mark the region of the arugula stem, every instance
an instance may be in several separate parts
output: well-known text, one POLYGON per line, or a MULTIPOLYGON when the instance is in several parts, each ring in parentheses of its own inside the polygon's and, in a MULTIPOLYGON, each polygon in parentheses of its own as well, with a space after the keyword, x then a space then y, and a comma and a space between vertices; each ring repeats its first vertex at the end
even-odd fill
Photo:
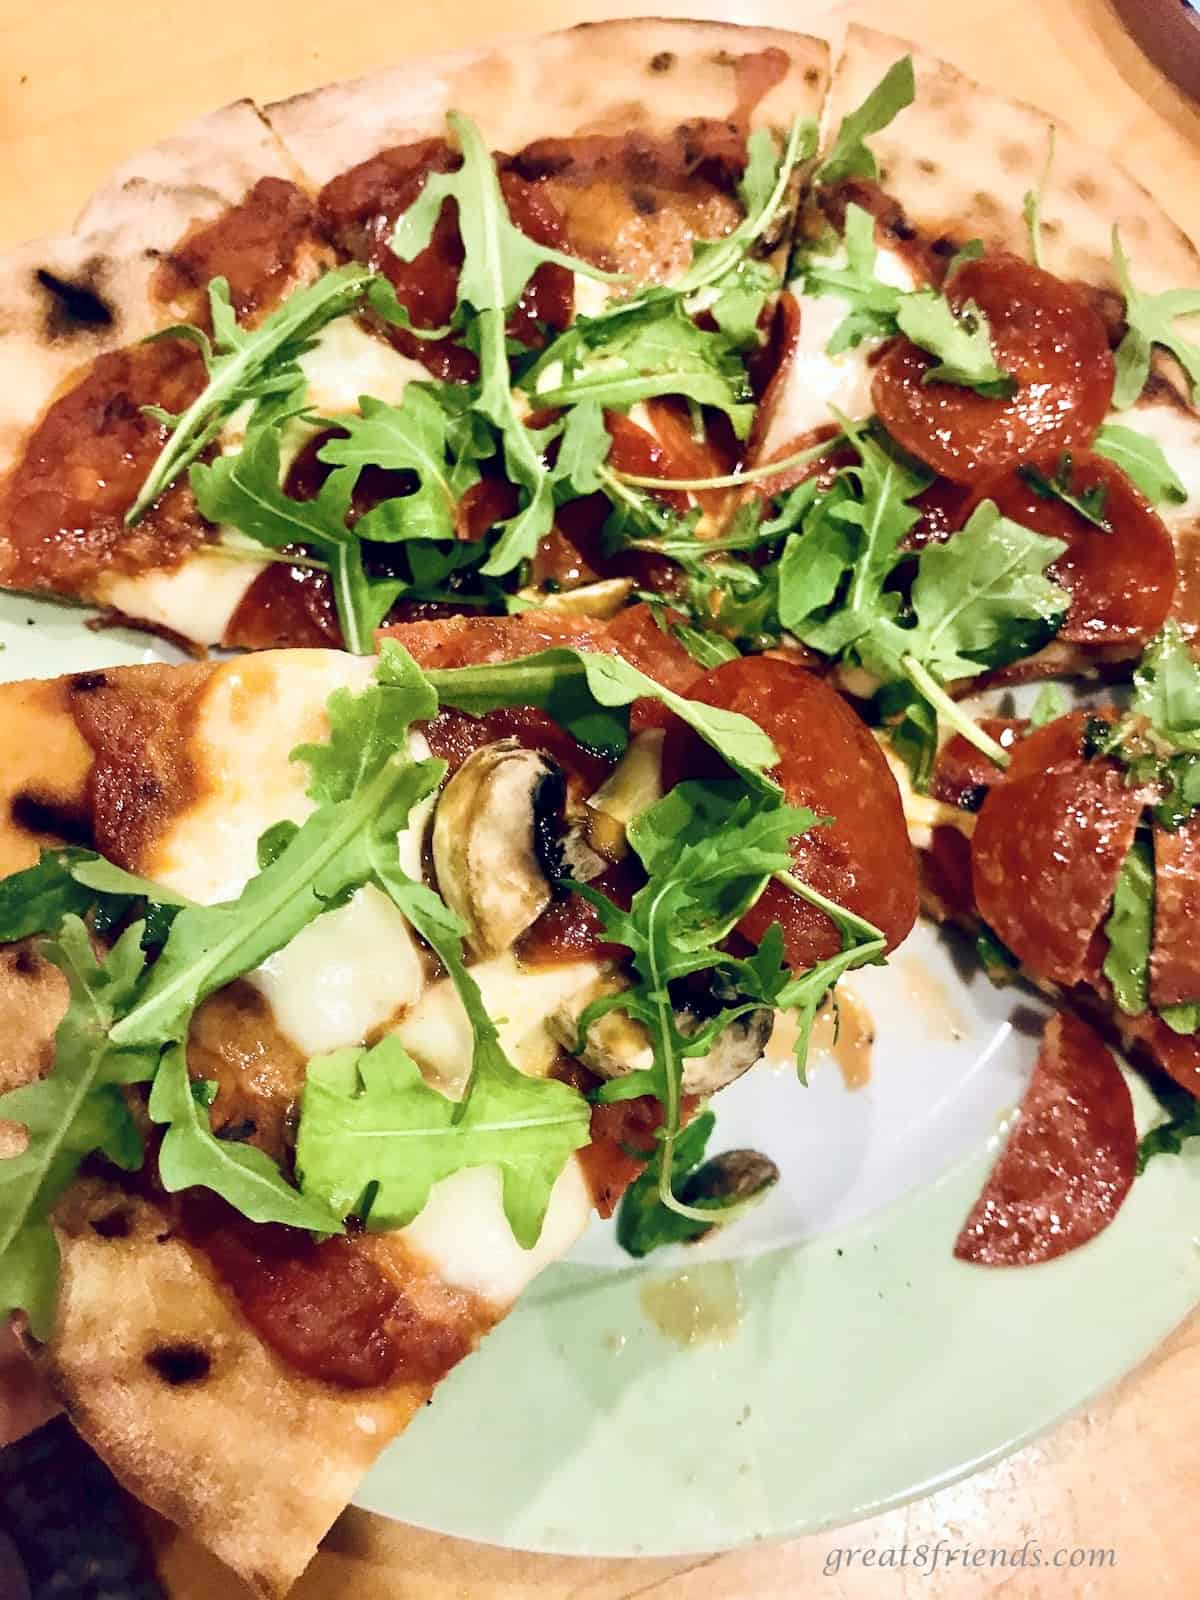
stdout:
POLYGON ((264 546, 253 550, 242 546, 217 543, 208 543, 197 546, 193 553, 204 558, 240 561, 258 565, 280 564, 307 570, 327 572, 331 570, 329 563, 298 553, 293 555, 264 546))
POLYGON ((332 581, 337 615, 342 624, 345 648, 355 655, 369 654, 372 640, 366 639, 355 603, 355 572, 361 573, 361 554, 357 540, 337 547, 332 570, 332 581))
POLYGON ((709 478, 685 479, 663 479, 622 472, 616 469, 597 469, 605 475, 629 487, 673 491, 700 491, 738 487, 746 484, 769 480, 797 467, 819 459, 844 442, 845 435, 840 433, 830 439, 775 462, 767 463, 761 466, 709 478))
POLYGON ((825 912, 836 923, 843 924, 854 935, 856 946, 886 941, 883 931, 847 908, 831 900, 790 871, 779 871, 773 875, 776 881, 809 903, 825 912))
POLYGON ((1009 767, 1011 759, 1009 752, 965 714, 926 668, 911 653, 900 657, 900 664, 912 683, 934 708, 936 713, 1003 771, 1009 767))

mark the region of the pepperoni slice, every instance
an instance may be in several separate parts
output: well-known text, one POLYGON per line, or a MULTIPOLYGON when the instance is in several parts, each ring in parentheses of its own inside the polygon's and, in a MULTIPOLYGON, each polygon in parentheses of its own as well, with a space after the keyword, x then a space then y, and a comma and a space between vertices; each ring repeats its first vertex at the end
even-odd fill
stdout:
POLYGON ((966 485, 954 483, 944 478, 938 478, 910 502, 920 512, 920 519, 905 535, 902 545, 905 550, 918 551, 930 544, 944 542, 962 527, 965 520, 964 511, 972 497, 972 492, 966 485))
MULTIPOLYGON (((967 811, 978 811, 988 790, 1005 776, 1001 768, 960 734, 955 734, 938 752, 930 784, 930 793, 935 799, 967 811)), ((1022 719, 995 717, 978 718, 978 725, 1005 749, 1012 750, 1028 730, 1028 723, 1022 719)))
POLYGON ((458 617, 393 625, 379 629, 378 638, 396 638, 423 668, 436 669, 503 662, 563 645, 589 650, 603 650, 605 624, 594 620, 542 611, 503 617, 458 617))
POLYGON ((1148 1010, 1140 1015, 1131 1017, 1122 1015, 1120 1021, 1122 1036, 1138 1056, 1147 1058, 1166 1072, 1169 1076, 1195 1096, 1200 1099, 1200 1036, 1177 1034, 1152 1011, 1148 1010))
MULTIPOLYGON (((835 819, 831 826, 815 828, 792 843, 796 874, 823 894, 882 928, 891 950, 909 933, 918 911, 916 870, 897 785, 874 738, 846 702, 819 677, 792 664, 765 656, 727 662, 703 675, 689 690, 690 698, 737 711, 755 720, 772 739, 782 759, 774 774, 790 802, 835 819)), ((841 940, 829 916, 773 882, 738 926, 745 936, 756 943, 776 919, 783 927, 788 964, 804 969, 840 950, 841 940)), ((726 769, 694 735, 677 722, 669 728, 664 753, 664 780, 669 787, 685 777, 720 776, 726 769)))
POLYGON ((1085 977, 1089 943, 1111 901, 1122 865, 1133 840, 1145 798, 1139 791, 1126 787, 1120 767, 1104 759, 1085 760, 1079 750, 1082 731, 1089 714, 1082 710, 1043 726, 1015 747, 1013 762, 1004 781, 992 788, 984 802, 972 840, 973 885, 980 913, 1000 938, 1036 975, 1070 986, 1085 977))
MULTIPOLYGON (((985 482, 963 510, 963 523, 982 500, 991 498, 1005 516, 1040 533, 1065 541, 1069 547, 1049 569, 1049 575, 1070 591, 1073 600, 1057 638, 1085 645, 1142 644, 1157 633, 1169 613, 1176 585, 1176 564, 1173 543, 1164 523, 1118 466, 1091 451, 1081 450, 1070 453, 1071 492, 1079 497, 1094 489, 1103 489, 1103 513, 1110 530, 1095 526, 1062 500, 1039 493, 1017 468, 985 482)), ((1037 457, 1027 468, 1052 480, 1065 462, 1059 455, 1037 457)))
POLYGON ((1160 1006, 1200 999, 1200 817, 1193 815, 1178 830, 1170 831, 1157 825, 1154 830, 1155 886, 1154 932, 1150 966, 1150 989, 1152 1004, 1160 1006))
POLYGON ((1053 1259, 1088 1242, 1112 1222, 1137 1174, 1137 1135, 1130 1092, 1112 1054, 1096 1031, 1072 1014, 1059 1014, 1048 1022, 1033 1075, 1012 1134, 955 1243, 956 1258, 985 1266, 1028 1265, 1053 1259))
POLYGON ((1017 380, 1017 392, 1008 399, 990 398, 958 384, 923 381, 936 360, 906 339, 899 340, 879 359, 872 387, 874 405, 888 431, 913 454, 953 482, 968 483, 1022 458, 1091 441, 1109 409, 1114 379, 1114 365, 1104 324, 1080 290, 1013 256, 1002 254, 967 263, 953 277, 945 293, 956 312, 973 303, 987 316, 996 363, 1017 380))

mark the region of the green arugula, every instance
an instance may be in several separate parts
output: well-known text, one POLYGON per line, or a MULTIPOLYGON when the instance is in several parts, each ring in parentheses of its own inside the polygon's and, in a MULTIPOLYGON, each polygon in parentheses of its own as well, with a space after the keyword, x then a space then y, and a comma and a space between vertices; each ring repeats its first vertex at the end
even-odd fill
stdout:
POLYGON ((386 1038, 371 1050, 344 1050, 310 1062, 304 1093, 296 1160, 306 1194, 318 1195, 337 1215, 356 1214, 372 1229, 404 1227, 424 1208, 434 1183, 468 1167, 491 1166, 501 1171, 505 1212, 519 1245, 529 1250, 538 1240, 554 1184, 572 1152, 589 1142, 590 1109, 581 1095, 565 1083, 528 1077, 510 1065, 494 1043, 478 1053, 470 1090, 459 1104, 426 1085, 417 1066, 395 1038, 386 1038))
POLYGON ((450 540, 456 537, 456 507, 462 492, 479 478, 474 463, 467 482, 452 485, 448 453, 448 418, 430 386, 420 383, 406 385, 401 405, 391 405, 364 395, 360 401, 361 415, 348 415, 329 422, 346 436, 329 439, 319 451, 319 460, 340 469, 353 469, 355 477, 369 466, 415 473, 419 484, 415 491, 383 502, 356 524, 355 536, 383 542, 417 539, 450 540))
POLYGON ((94 917, 98 931, 107 931, 121 919, 145 890, 118 888, 113 892, 98 892, 104 885, 93 885, 81 874, 92 864, 101 865, 101 859, 93 852, 75 848, 51 847, 43 849, 37 864, 0 880, 0 944, 12 943, 39 934, 56 933, 66 917, 94 917))
POLYGON ((1112 461, 1121 468, 1152 504, 1167 502, 1182 504, 1188 499, 1187 489, 1168 461, 1160 445, 1154 440, 1130 428, 1106 423, 1101 428, 1092 446, 1094 451, 1112 461))
MULTIPOLYGON (((899 332, 939 360, 923 374, 923 383, 944 382, 972 388, 986 396, 1007 397, 1015 392, 1015 381, 995 361, 987 318, 973 301, 956 311, 943 294, 930 288, 906 291, 876 276, 875 220, 868 211, 852 202, 846 208, 843 241, 847 257, 845 267, 822 265, 819 258, 806 266, 805 292, 818 295, 835 294, 848 301, 850 309, 829 340, 826 351, 833 356, 860 344, 864 338, 884 339, 899 332)), ((965 260, 977 258, 983 246, 974 240, 954 257, 946 282, 965 260)))
POLYGON ((1106 533, 1113 531, 1105 512, 1108 492, 1105 484, 1096 484, 1080 493, 1075 492, 1073 461, 1070 451, 1064 451, 1060 457, 1053 477, 1049 477, 1036 467, 1027 464, 1018 467, 1017 474, 1040 498, 1057 500, 1071 508, 1086 521, 1106 533))
POLYGON ((211 464, 193 464, 189 476, 200 512, 212 522, 230 524, 266 545, 279 549, 298 542, 311 546, 328 562, 346 649, 362 655, 373 651, 373 633, 404 586, 396 581, 373 581, 364 570, 360 537, 346 524, 358 468, 344 465, 331 473, 313 500, 295 501, 280 489, 280 440, 277 428, 268 421, 250 428, 241 452, 217 457, 211 464))
POLYGON ((1116 379, 1112 403, 1120 410, 1133 405, 1141 395, 1150 372, 1153 349, 1158 345, 1173 355, 1187 376, 1191 401, 1194 405, 1200 395, 1200 345, 1186 339, 1176 326, 1178 318, 1200 314, 1200 290, 1179 289, 1155 294, 1141 293, 1132 282, 1130 266, 1117 229, 1114 225, 1112 239, 1114 273, 1125 299, 1126 333, 1116 352, 1116 379))
POLYGON ((178 476, 209 446, 231 414, 245 403, 292 393, 304 380, 296 361, 311 345, 312 336, 328 323, 350 312, 360 303, 374 275, 362 265, 350 264, 329 271, 313 284, 295 292, 254 330, 243 330, 235 320, 227 279, 215 278, 208 286, 212 336, 190 324, 174 325, 151 336, 152 340, 183 338, 200 347, 208 375, 208 384, 184 412, 173 415, 153 406, 145 409, 172 430, 125 518, 127 526, 136 523, 178 476))
POLYGON ((1141 1014, 1147 1008, 1149 961, 1152 944, 1155 882, 1153 853, 1149 842, 1138 839, 1133 844, 1123 864, 1114 895, 1112 911, 1103 927, 1110 945, 1102 967, 1111 984, 1120 1010, 1131 1015, 1141 1014))
POLYGON ((55 939, 42 945, 43 954, 64 972, 69 986, 69 1005, 55 1035, 55 1068, 48 1076, 0 1095, 0 1116, 21 1123, 27 1131, 26 1149, 0 1163, 0 1311, 26 1310, 35 1337, 47 1338, 54 1316, 58 1254, 49 1219, 51 1210, 88 1155, 100 1153, 125 1170, 135 1170, 142 1161, 142 1140, 121 1092, 121 1086, 150 1079, 157 1063, 155 1051, 121 1048, 110 1039, 111 1024, 128 1004, 143 971, 142 926, 134 923, 102 960, 94 954, 87 928, 76 914, 67 914, 55 939))
POLYGON ((1200 1135, 1200 1101, 1180 1085, 1169 1082, 1156 1083, 1152 1085, 1156 1096, 1167 1115, 1166 1120, 1151 1128, 1141 1140, 1138 1147, 1137 1172, 1141 1174, 1150 1160, 1160 1155, 1182 1153, 1186 1142, 1200 1135))
POLYGON ((565 648, 556 648, 504 663, 434 670, 424 674, 442 703, 476 716, 503 707, 518 705, 540 707, 584 746, 616 757, 625 749, 628 735, 627 707, 644 696, 661 702, 711 745, 751 788, 774 788, 764 774, 778 762, 778 754, 767 735, 753 722, 738 713, 692 701, 660 685, 622 658, 565 648))
POLYGON ((301 1193, 287 1183, 276 1164, 262 1150, 247 1144, 214 1136, 208 1112, 215 1095, 215 1085, 189 1080, 185 1045, 177 1042, 165 1052, 154 1078, 148 1106, 150 1119, 168 1126, 158 1153, 158 1174, 168 1194, 195 1187, 209 1188, 253 1222, 282 1224, 325 1234, 341 1232, 341 1220, 317 1199, 301 1193))
POLYGON ((983 311, 971 300, 959 309, 952 308, 944 296, 931 289, 924 289, 900 296, 896 314, 897 326, 914 344, 939 358, 922 376, 923 383, 944 382, 972 388, 983 396, 1007 398, 1016 392, 1016 380, 995 363, 989 325, 983 311))
MULTIPOLYGON (((616 1230, 618 1243, 627 1253, 639 1259, 666 1245, 689 1242, 711 1231, 713 1223, 681 1215, 663 1205, 659 1197, 661 1151, 656 1149, 643 1171, 625 1191, 617 1215, 616 1230)), ((681 1130, 672 1153, 671 1189, 682 1194, 682 1183, 704 1159, 708 1142, 715 1127, 715 1117, 710 1110, 704 1110, 681 1130)))
POLYGON ((1030 712, 1029 719, 1032 728, 1038 728, 1067 714, 1071 706, 1070 698, 1062 685, 1052 682, 1041 684, 1030 712))
POLYGON ((915 99, 915 83, 912 57, 907 55, 892 66, 859 107, 843 118, 831 151, 816 171, 815 180, 818 184, 831 185, 850 177, 874 179, 878 176, 877 164, 865 141, 871 135, 881 131, 915 99))
POLYGON ((1168 621, 1147 648, 1134 672, 1131 711, 1134 716, 1146 719, 1156 737, 1179 752, 1200 753, 1200 666, 1194 658, 1189 643, 1176 621, 1168 621))
POLYGON ((474 407, 498 432, 509 479, 523 492, 526 501, 517 514, 500 525, 500 535, 482 571, 491 576, 503 576, 535 553, 539 540, 550 530, 554 509, 553 476, 542 454, 550 438, 528 428, 517 408, 511 382, 506 320, 537 268, 548 262, 609 283, 624 280, 535 241, 511 222, 493 160, 474 122, 454 111, 446 119, 462 154, 462 165, 454 172, 430 174, 416 200, 396 223, 390 246, 402 261, 411 261, 428 247, 444 202, 456 200, 464 257, 459 277, 455 324, 468 327, 469 339, 480 360, 480 384, 474 407))

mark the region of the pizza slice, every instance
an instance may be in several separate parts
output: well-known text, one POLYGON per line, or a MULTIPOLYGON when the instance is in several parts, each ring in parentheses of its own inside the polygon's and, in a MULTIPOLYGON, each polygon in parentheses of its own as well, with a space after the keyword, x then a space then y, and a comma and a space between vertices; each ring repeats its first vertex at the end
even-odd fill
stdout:
POLYGON ((608 561, 598 467, 707 476, 748 456, 757 397, 777 356, 769 335, 802 172, 811 154, 828 74, 824 43, 773 30, 645 20, 602 24, 402 66, 257 112, 243 104, 130 161, 86 208, 75 236, 32 246, 8 261, 11 333, 2 342, 12 411, 0 436, 0 585, 91 602, 193 647, 334 644, 368 652, 379 620, 506 607, 514 592, 600 614, 627 599, 646 559, 608 561))
POLYGON ((801 1054, 818 1003, 841 974, 894 948, 916 918, 916 880, 897 790, 871 734, 832 688, 788 662, 761 658, 700 670, 643 609, 608 624, 538 616, 430 621, 394 628, 376 659, 322 651, 265 652, 224 662, 105 670, 0 689, 3 783, 0 1050, 0 1306, 19 1309, 27 1343, 78 1426, 129 1489, 197 1535, 265 1596, 285 1592, 372 1459, 550 1262, 654 1160, 663 1203, 705 1226, 734 1218, 749 1197, 713 1191, 691 1208, 673 1189, 673 1140, 703 1100, 761 1060, 801 1054))

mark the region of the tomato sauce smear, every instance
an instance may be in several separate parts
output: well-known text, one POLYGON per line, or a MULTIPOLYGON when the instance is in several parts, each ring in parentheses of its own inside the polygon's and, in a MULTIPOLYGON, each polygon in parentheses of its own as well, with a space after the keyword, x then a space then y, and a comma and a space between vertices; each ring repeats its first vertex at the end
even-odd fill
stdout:
MULTIPOLYGON (((915 923, 918 899, 916 867, 896 782, 874 738, 850 706, 820 678, 798 666, 766 656, 726 662, 703 675, 689 690, 692 699, 742 713, 758 723, 774 743, 781 759, 773 773, 790 803, 834 819, 830 826, 817 826, 793 841, 794 872, 820 893, 883 929, 889 951, 901 942, 915 923)), ((739 925, 739 931, 756 945, 775 920, 783 927, 787 963, 803 970, 841 950, 841 938, 829 915, 773 881, 739 925)), ((664 752, 664 782, 669 787, 686 778, 721 777, 728 770, 712 750, 681 723, 669 727, 664 752)))
POLYGON ((936 359, 906 339, 900 339, 884 352, 876 367, 872 390, 875 408, 889 433, 914 455, 952 482, 973 483, 1007 465, 1054 450, 1091 443, 1110 407, 1115 371, 1104 323, 1082 291, 1011 255, 998 254, 967 263, 956 272, 945 291, 952 308, 961 313, 975 307, 986 315, 996 364, 1016 380, 1016 392, 1009 398, 991 397, 959 384, 925 381, 936 359))
POLYGON ((1133 1184, 1137 1162, 1137 1134, 1129 1088, 1104 1040, 1079 1017, 1063 1012, 1048 1022, 1035 1068, 1012 1133, 954 1246, 956 1258, 984 1266, 1021 1266, 1051 1260, 1085 1244, 1111 1223, 1133 1184))

